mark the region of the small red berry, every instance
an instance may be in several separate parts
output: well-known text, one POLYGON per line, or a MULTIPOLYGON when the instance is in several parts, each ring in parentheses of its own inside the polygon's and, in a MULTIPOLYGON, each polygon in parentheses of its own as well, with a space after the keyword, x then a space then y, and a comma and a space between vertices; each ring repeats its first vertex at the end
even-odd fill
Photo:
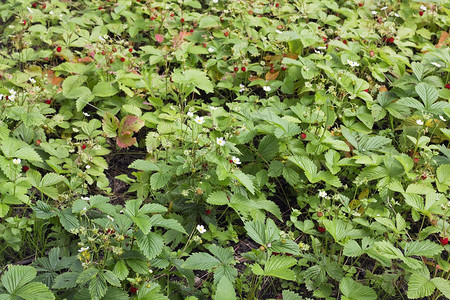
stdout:
POLYGON ((157 18, 153 16, 152 15, 150 19, 152 20, 152 21, 156 19, 157 18))
POLYGON ((136 294, 138 290, 137 288, 132 286, 130 289, 130 291, 132 294, 136 294))
POLYGON ((242 66, 241 69, 242 72, 245 72, 246 71, 246 67, 242 66))
POLYGON ((44 4, 40 7, 43 9, 47 8, 46 7, 46 4, 44 4))
POLYGON ((115 59, 111 58, 113 59, 110 59, 110 62, 111 64, 115 62, 115 59))
POLYGON ((233 163, 233 160, 229 160, 229 163, 233 163))
POLYGON ((273 68, 271 68, 270 71, 270 73, 275 73, 275 69, 273 68))
POLYGON ((228 34, 230 33, 226 32, 224 33, 225 37, 228 37, 230 35, 228 34))
POLYGON ((369 91, 369 89, 365 89, 364 91, 368 93, 369 91))
POLYGON ((419 162, 419 158, 415 157, 416 158, 413 158, 414 163, 418 163, 419 162))
POLYGON ((441 245, 447 245, 448 243, 448 237, 443 238, 445 237, 440 237, 440 241, 441 245))
POLYGON ((206 48, 207 46, 206 42, 205 44, 204 42, 203 47, 206 48))
POLYGON ((29 167, 27 166, 23 166, 22 169, 23 172, 27 172, 29 169, 29 167))
POLYGON ((326 37, 322 37, 323 41, 326 42, 327 40, 327 38, 326 37))
POLYGON ((362 3, 358 3, 359 7, 361 7, 365 4, 362 3))
POLYGON ((348 44, 347 40, 344 40, 343 42, 346 46, 348 44))
POLYGON ((424 12, 423 11, 419 11, 419 15, 422 16, 423 16, 424 12))
POLYGON ((174 17, 174 13, 172 13, 171 12, 170 17, 174 17))
POLYGON ((34 2, 32 5, 33 8, 36 8, 37 6, 36 2, 35 4, 34 2))
POLYGON ((288 69, 284 66, 282 67, 281 68, 282 71, 286 71, 288 69))
POLYGON ((317 216, 319 217, 323 217, 324 213, 323 215, 323 212, 317 212, 317 216))
POLYGON ((276 5, 274 5, 278 8, 279 7, 279 3, 276 3, 276 5))
POLYGON ((118 50, 115 48, 113 48, 113 52, 116 52, 118 50))
POLYGON ((370 51, 369 54, 371 57, 374 57, 375 54, 374 51, 370 51))
POLYGON ((97 8, 100 10, 101 10, 104 8, 102 7, 97 8))
POLYGON ((211 210, 207 209, 206 212, 207 215, 211 214, 211 210))
POLYGON ((318 230, 320 233, 324 233, 326 230, 324 227, 320 226, 318 226, 318 230))
POLYGON ((450 84, 446 84, 445 87, 446 89, 450 89, 450 84))
POLYGON ((237 72, 239 71, 239 69, 236 65, 236 67, 234 67, 234 71, 237 72))
POLYGON ((35 143, 36 146, 40 146, 41 142, 40 140, 36 140, 35 143))
POLYGON ((47 104, 51 104, 51 99, 49 99, 44 102, 47 104))
POLYGON ((104 50, 100 53, 103 55, 107 54, 106 53, 104 50))
POLYGON ((56 52, 61 52, 62 50, 62 49, 59 45, 56 50, 58 51, 56 52))
POLYGON ((306 133, 301 133, 301 139, 304 139, 302 140, 306 139, 307 136, 306 133))
POLYGON ((423 180, 427 179, 427 175, 425 174, 424 173, 421 177, 422 181, 423 180))
POLYGON ((194 29, 191 29, 190 32, 193 33, 194 31, 194 29))
POLYGON ((171 76, 169 79, 172 84, 174 82, 171 76))
POLYGON ((134 51, 132 50, 134 49, 130 48, 128 50, 130 53, 134 51))
POLYGON ((81 147, 82 150, 86 149, 86 147, 87 147, 84 143, 81 147))
POLYGON ((27 22, 26 20, 23 20, 23 25, 25 26, 27 22))
POLYGON ((121 62, 125 62, 125 58, 123 57, 120 58, 121 62))
POLYGON ((220 22, 224 22, 223 18, 221 16, 220 21, 220 22))
POLYGON ((186 19, 182 18, 180 19, 181 23, 184 23, 186 21, 184 20, 186 19))
POLYGON ((394 38, 392 37, 388 39, 388 42, 392 44, 393 42, 394 44, 394 38))
POLYGON ((48 61, 48 57, 45 57, 44 60, 47 61, 48 61))

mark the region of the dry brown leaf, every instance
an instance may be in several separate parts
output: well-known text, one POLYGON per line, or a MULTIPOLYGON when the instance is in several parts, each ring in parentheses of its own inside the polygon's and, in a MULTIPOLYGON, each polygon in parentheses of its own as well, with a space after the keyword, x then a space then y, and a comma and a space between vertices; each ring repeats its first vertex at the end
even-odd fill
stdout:
POLYGON ((273 73, 269 71, 265 76, 266 81, 275 80, 278 76, 280 72, 279 71, 275 72, 273 72, 273 73))

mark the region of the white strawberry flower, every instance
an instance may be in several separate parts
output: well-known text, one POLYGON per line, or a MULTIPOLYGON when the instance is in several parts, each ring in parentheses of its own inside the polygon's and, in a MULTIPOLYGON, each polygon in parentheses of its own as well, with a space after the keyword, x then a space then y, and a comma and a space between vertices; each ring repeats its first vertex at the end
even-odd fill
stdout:
POLYGON ((193 117, 194 116, 193 112, 189 111, 188 113, 187 111, 187 116, 189 117, 193 117))
POLYGON ((232 161, 236 164, 241 164, 240 159, 234 156, 232 157, 232 161))
POLYGON ((195 118, 195 122, 199 124, 203 124, 205 122, 204 117, 202 117, 196 116, 195 118))
POLYGON ((196 229, 198 230, 200 234, 202 234, 206 232, 206 230, 204 226, 202 225, 197 225, 196 229))
POLYGON ((218 137, 216 140, 216 141, 219 146, 224 146, 226 142, 223 137, 218 137))
POLYGON ((424 123, 422 120, 418 119, 416 122, 416 124, 422 126, 424 123))
POLYGON ((209 53, 213 53, 215 50, 213 47, 209 47, 208 50, 209 53))
POLYGON ((327 195, 326 191, 321 190, 323 191, 319 191, 319 197, 322 197, 323 198, 327 196, 327 195))
POLYGON ((446 122, 447 120, 441 115, 439 115, 439 117, 442 121, 446 122))
POLYGON ((264 86, 263 89, 264 91, 269 92, 271 91, 271 87, 269 86, 264 86))
POLYGON ((441 65, 440 64, 435 62, 431 62, 431 64, 439 68, 443 66, 441 65))
POLYGON ((427 7, 422 4, 420 7, 421 10, 426 11, 427 9, 427 7))
POLYGON ((19 158, 15 158, 14 160, 13 158, 13 163, 17 165, 21 163, 21 159, 19 158))

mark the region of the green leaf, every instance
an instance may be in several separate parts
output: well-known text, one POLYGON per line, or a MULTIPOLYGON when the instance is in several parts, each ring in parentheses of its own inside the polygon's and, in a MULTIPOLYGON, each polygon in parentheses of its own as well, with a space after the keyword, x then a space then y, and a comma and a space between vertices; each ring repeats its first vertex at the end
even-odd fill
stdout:
POLYGON ((112 271, 108 270, 104 270, 103 273, 103 275, 106 280, 109 284, 113 286, 120 287, 121 285, 121 284, 118 278, 112 271))
POLYGON ((139 160, 135 160, 131 165, 130 163, 129 168, 133 168, 138 170, 147 171, 160 171, 160 167, 154 163, 146 160, 137 159, 139 160))
POLYGON ((27 300, 51 300, 56 298, 46 285, 40 282, 31 282, 18 289, 15 293, 16 296, 23 298, 27 300))
POLYGON ((17 157, 26 160, 31 161, 35 161, 42 162, 42 158, 39 155, 34 149, 26 147, 18 149, 17 149, 14 154, 14 157, 17 157))
POLYGON ((259 154, 264 160, 269 161, 273 159, 278 153, 279 149, 279 146, 278 139, 271 135, 266 135, 260 142, 258 148, 258 152, 259 154))
POLYGON ((228 205, 229 203, 229 201, 225 192, 221 191, 218 191, 211 193, 208 197, 206 201, 207 201, 207 203, 215 205, 228 205))
POLYGON ((70 289, 76 287, 77 283, 76 284, 79 274, 80 273, 71 272, 68 272, 57 275, 55 278, 52 287, 52 289, 70 289))
POLYGON ((72 214, 71 209, 72 208, 68 208, 64 210, 59 212, 58 211, 58 215, 61 223, 65 230, 69 231, 69 233, 72 229, 79 228, 79 226, 80 226, 78 221, 74 214, 72 214))
POLYGON ((283 300, 304 300, 304 298, 293 292, 289 290, 283 290, 282 293, 283 300))
POLYGON ((426 297, 430 296, 435 290, 435 285, 431 282, 430 277, 428 270, 423 269, 423 271, 419 273, 420 272, 414 272, 410 277, 408 283, 408 288, 407 295, 409 299, 414 299, 426 297))
POLYGON ((232 282, 226 277, 222 277, 217 286, 217 289, 214 297, 212 298, 215 300, 233 300, 237 299, 235 291, 232 282))
POLYGON ((422 82, 415 86, 415 90, 425 105, 426 108, 431 108, 431 104, 433 104, 438 98, 438 93, 437 89, 426 83, 422 82))
POLYGON ((136 234, 136 240, 139 247, 144 255, 150 260, 154 258, 159 254, 160 254, 163 248, 163 239, 161 235, 156 233, 150 232, 149 234, 145 235, 142 231, 138 231, 136 234))
POLYGON ((450 299, 450 282, 447 280, 441 277, 436 277, 432 279, 431 280, 431 281, 435 286, 446 298, 450 299))
POLYGON ((299 183, 300 177, 298 173, 293 169, 289 167, 284 167, 282 173, 283 177, 290 185, 294 187, 299 183))
POLYGON ((128 277, 129 271, 124 261, 124 260, 121 259, 117 261, 113 269, 113 273, 116 275, 119 280, 123 280, 128 277))
POLYGON ((434 257, 436 255, 440 254, 444 249, 442 246, 429 240, 425 240, 423 241, 419 241, 407 242, 405 246, 405 256, 424 256, 430 258, 434 257))
POLYGON ((150 178, 150 183, 153 190, 157 190, 163 188, 170 180, 172 176, 170 175, 172 174, 162 173, 154 173, 150 178))
POLYGON ((78 75, 74 75, 67 77, 63 82, 62 87, 63 91, 63 95, 68 98, 78 98, 77 94, 72 93, 74 89, 81 86, 86 80, 88 76, 78 75))
POLYGON ((354 257, 358 257, 365 253, 364 252, 358 243, 354 240, 349 240, 344 246, 343 253, 345 256, 354 257))
POLYGON ((93 88, 92 92, 95 96, 100 97, 110 97, 114 95, 118 92, 116 88, 112 85, 112 82, 100 82, 93 88))
POLYGON ((253 194, 255 193, 255 188, 252 180, 248 175, 244 173, 240 170, 236 170, 232 173, 234 178, 238 180, 241 184, 245 186, 250 193, 253 194))
POLYGON ((157 226, 175 230, 182 233, 187 234, 187 233, 182 225, 175 219, 167 219, 163 218, 160 214, 156 214, 151 217, 150 222, 155 228, 157 226))
POLYGON ((102 275, 101 277, 101 273, 98 273, 98 276, 95 277, 90 281, 89 286, 89 292, 93 300, 102 298, 106 293, 107 289, 107 285, 106 281, 102 275))
POLYGON ((375 243, 375 247, 376 251, 385 257, 389 259, 400 259, 404 258, 403 253, 397 248, 387 241, 381 241, 375 243))
POLYGON ((344 277, 340 282, 339 288, 343 295, 349 300, 377 300, 377 295, 373 289, 367 286, 361 284, 348 277, 344 277))
POLYGON ((207 253, 194 253, 183 263, 182 268, 190 269, 203 270, 209 270, 220 265, 221 264, 219 260, 211 255, 207 253))
POLYGON ((324 224, 327 231, 332 235, 336 242, 340 243, 347 235, 351 228, 351 226, 336 218, 335 217, 332 221, 330 220, 324 220, 324 224))
POLYGON ((3 286, 10 294, 14 294, 18 289, 26 284, 32 280, 36 277, 37 271, 33 267, 27 266, 13 265, 15 266, 10 266, 0 279, 3 286))

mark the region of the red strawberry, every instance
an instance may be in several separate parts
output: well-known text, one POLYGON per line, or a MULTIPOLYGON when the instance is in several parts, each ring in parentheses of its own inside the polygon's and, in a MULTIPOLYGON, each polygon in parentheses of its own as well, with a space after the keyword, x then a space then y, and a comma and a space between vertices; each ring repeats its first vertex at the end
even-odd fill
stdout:
POLYGON ((301 139, 304 139, 302 140, 306 139, 307 136, 306 133, 301 133, 301 139))
POLYGON ((320 217, 322 217, 324 215, 323 212, 317 212, 317 216, 320 217))
POLYGON ((44 102, 47 104, 51 104, 51 99, 49 99, 44 102))
POLYGON ((273 68, 271 68, 270 71, 270 73, 275 73, 275 69, 273 68))
POLYGON ((279 7, 279 3, 276 3, 276 5, 274 5, 278 8, 279 7))
POLYGON ((282 67, 281 68, 282 71, 286 71, 288 69, 284 66, 282 67))
POLYGON ((44 4, 40 7, 43 9, 47 8, 46 7, 46 4, 44 4))
POLYGON ((211 214, 211 210, 207 209, 206 212, 207 215, 211 214))
POLYGON ((23 172, 27 172, 29 169, 29 167, 27 166, 23 166, 22 169, 23 172))
POLYGON ((392 37, 388 39, 388 42, 392 44, 393 42, 394 44, 394 38, 392 37))
POLYGON ((87 147, 84 143, 81 147, 82 150, 86 149, 86 147, 87 147))
POLYGON ((421 179, 423 180, 427 179, 427 175, 426 174, 422 174, 421 179))
POLYGON ((362 3, 358 3, 359 7, 361 7, 365 4, 362 3))
POLYGON ((246 67, 242 66, 241 69, 242 72, 245 72, 246 71, 246 67))
POLYGON ((348 44, 347 40, 344 40, 343 42, 346 46, 348 44))
POLYGON ((40 146, 41 142, 40 140, 36 140, 35 143, 36 146, 40 146))
POLYGON ((121 62, 125 62, 125 58, 123 57, 120 58, 121 62))
POLYGON ((234 71, 237 72, 239 71, 239 69, 236 65, 236 67, 234 67, 234 71))
POLYGON ((416 157, 413 159, 414 163, 418 163, 419 162, 419 158, 416 157))
POLYGON ((130 48, 128 50, 130 53, 134 51, 132 50, 134 49, 130 48))
POLYGON ((369 54, 371 57, 374 57, 375 54, 374 51, 370 51, 369 54))
POLYGON ((233 160, 229 160, 229 163, 233 163, 233 160))
POLYGON ((423 16, 424 12, 423 11, 419 11, 419 15, 422 16, 423 16))
POLYGON ((323 41, 326 42, 327 40, 327 38, 326 37, 322 37, 323 41))
POLYGON ((221 16, 220 21, 220 22, 224 22, 223 18, 221 16))
POLYGON ((186 21, 184 20, 186 19, 182 18, 180 19, 181 23, 184 23, 186 21))
POLYGON ((226 32, 224 33, 225 37, 228 37, 230 35, 228 34, 230 33, 226 32))
POLYGON ((205 44, 204 42, 203 47, 206 48, 207 46, 206 42, 205 44))
POLYGON ((152 15, 150 19, 152 20, 152 21, 156 19, 157 18, 153 16, 152 15))
POLYGON ((174 13, 172 13, 171 12, 170 17, 174 17, 174 13))
POLYGON ((445 87, 446 89, 450 89, 450 84, 446 84, 445 87))
POLYGON ((443 238, 445 237, 440 237, 440 241, 441 245, 447 245, 448 243, 448 237, 443 238))
POLYGON ((100 53, 103 55, 107 54, 106 53, 104 50, 100 53))
POLYGON ((100 10, 101 10, 104 8, 102 7, 97 8, 100 10))
POLYGON ((130 292, 133 294, 136 294, 138 290, 139 289, 133 286, 130 288, 130 292))
POLYGON ((324 227, 320 226, 318 226, 318 230, 320 233, 324 233, 326 230, 324 227))
POLYGON ((44 60, 47 61, 48 61, 48 57, 45 57, 44 60))
POLYGON ((194 31, 194 29, 191 29, 190 32, 193 33, 194 31))
POLYGON ((368 93, 369 91, 369 89, 365 89, 364 91, 368 93))
POLYGON ((23 20, 23 25, 25 26, 27 22, 26 20, 23 20))
POLYGON ((59 45, 56 49, 57 52, 61 52, 62 50, 62 49, 59 45))
POLYGON ((37 6, 36 2, 35 4, 34 2, 32 5, 33 8, 36 8, 37 6))
POLYGON ((116 52, 118 50, 115 48, 113 48, 113 52, 116 52))

